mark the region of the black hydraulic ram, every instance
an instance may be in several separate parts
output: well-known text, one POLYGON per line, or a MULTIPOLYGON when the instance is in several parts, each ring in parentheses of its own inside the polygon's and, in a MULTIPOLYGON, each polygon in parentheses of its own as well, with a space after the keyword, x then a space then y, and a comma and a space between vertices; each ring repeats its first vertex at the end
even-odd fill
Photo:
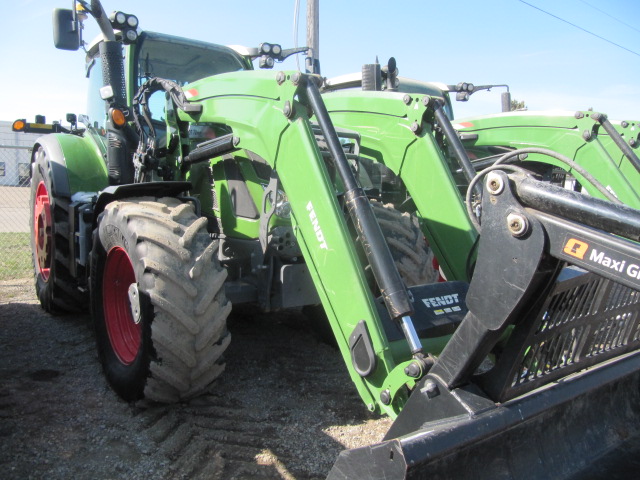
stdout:
POLYGON ((640 174, 640 160, 633 150, 631 148, 623 139, 619 133, 615 129, 605 114, 595 112, 590 116, 593 120, 601 124, 604 129, 614 142, 627 158, 640 174))
MULTIPOLYGON (((442 129, 453 151, 455 157, 463 172, 468 182, 470 182, 476 175, 476 171, 468 156, 464 147, 457 133, 443 109, 441 101, 437 99, 432 99, 432 103, 435 117, 438 124, 442 129)), ((481 194, 481 189, 477 186, 475 190, 477 194, 481 194)))
POLYGON ((466 178, 469 182, 476 176, 476 172, 465 151, 464 147, 459 139, 456 131, 443 110, 442 105, 437 99, 432 99, 434 114, 438 124, 442 129, 453 150, 453 152, 457 160, 461 167, 466 178))
POLYGON ((350 216, 358 232, 365 253, 381 291, 387 309, 391 318, 399 322, 413 354, 420 353, 423 349, 410 317, 413 313, 413 308, 409 295, 397 269, 382 232, 371 207, 368 199, 354 176, 319 91, 312 77, 306 77, 306 91, 309 103, 315 115, 339 174, 344 184, 346 202, 350 216))

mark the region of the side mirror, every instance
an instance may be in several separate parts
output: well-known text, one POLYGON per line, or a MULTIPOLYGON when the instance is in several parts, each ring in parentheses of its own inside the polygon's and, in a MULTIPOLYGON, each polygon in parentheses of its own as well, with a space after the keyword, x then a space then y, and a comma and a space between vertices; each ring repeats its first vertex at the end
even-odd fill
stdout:
POLYGON ((54 9, 53 14, 53 34, 55 47, 59 49, 75 51, 79 49, 81 41, 80 36, 80 31, 77 19, 76 19, 72 10, 62 9, 54 9))
POLYGON ((74 130, 77 128, 77 116, 73 113, 67 113, 66 116, 66 121, 71 124, 71 129, 74 130))

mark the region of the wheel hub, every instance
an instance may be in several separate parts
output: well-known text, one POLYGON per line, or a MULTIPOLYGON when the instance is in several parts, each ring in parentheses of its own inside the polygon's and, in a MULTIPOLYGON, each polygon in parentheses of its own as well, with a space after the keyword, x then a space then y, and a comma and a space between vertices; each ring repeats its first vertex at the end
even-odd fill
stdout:
POLYGON ((103 275, 103 308, 105 324, 113 352, 124 365, 131 365, 137 357, 142 344, 142 321, 138 288, 132 264, 127 252, 121 247, 112 247, 107 254, 103 275))
POLYGON ((136 325, 140 323, 141 319, 140 303, 138 287, 137 283, 132 283, 128 289, 128 293, 131 311, 133 320, 136 325))
POLYGON ((45 184, 42 180, 37 187, 34 202, 34 229, 33 233, 34 237, 35 255, 38 270, 43 280, 48 281, 50 275, 52 242, 52 223, 50 202, 48 192, 45 184))

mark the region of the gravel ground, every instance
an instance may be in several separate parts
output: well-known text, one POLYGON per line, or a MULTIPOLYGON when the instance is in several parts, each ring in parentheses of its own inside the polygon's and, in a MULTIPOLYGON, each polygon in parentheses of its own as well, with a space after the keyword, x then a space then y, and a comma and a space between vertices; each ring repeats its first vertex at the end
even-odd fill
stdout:
POLYGON ((322 343, 302 326, 302 317, 296 314, 256 315, 246 312, 233 314, 228 325, 234 339, 226 355, 227 369, 211 394, 187 403, 170 406, 123 403, 107 386, 98 362, 88 315, 51 316, 39 308, 30 279, 0 282, 0 476, 4 479, 85 479, 268 478, 299 479, 324 478, 341 450, 378 442, 390 426, 390 419, 371 416, 361 402, 337 351, 322 343))

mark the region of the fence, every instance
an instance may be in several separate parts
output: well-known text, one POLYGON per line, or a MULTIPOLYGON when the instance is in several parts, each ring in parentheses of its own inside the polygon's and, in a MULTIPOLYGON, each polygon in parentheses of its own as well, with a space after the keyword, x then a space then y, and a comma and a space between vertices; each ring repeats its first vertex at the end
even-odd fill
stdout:
POLYGON ((12 145, 0 145, 0 281, 17 279, 29 277, 32 273, 29 233, 30 192, 29 175, 31 147, 12 145))

